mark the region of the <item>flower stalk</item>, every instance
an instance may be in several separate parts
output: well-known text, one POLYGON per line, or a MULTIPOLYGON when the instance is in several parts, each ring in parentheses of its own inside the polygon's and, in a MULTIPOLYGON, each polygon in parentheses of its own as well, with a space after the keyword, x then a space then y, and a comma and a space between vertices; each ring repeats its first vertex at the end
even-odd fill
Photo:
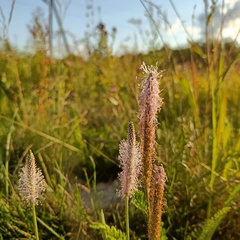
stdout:
POLYGON ((159 96, 160 92, 159 87, 159 82, 162 77, 161 72, 158 72, 158 68, 155 66, 146 66, 144 62, 141 67, 143 71, 147 76, 143 81, 141 85, 142 91, 139 97, 139 116, 140 120, 139 135, 141 140, 140 145, 142 155, 143 175, 143 185, 145 192, 147 202, 148 210, 148 239, 155 240, 159 240, 161 235, 161 226, 162 206, 164 190, 164 186, 166 181, 166 174, 164 169, 162 166, 158 166, 154 164, 154 160, 156 152, 155 150, 156 128, 158 123, 157 119, 157 115, 161 108, 163 103, 163 99, 159 96))
POLYGON ((150 207, 148 225, 148 238, 152 240, 159 240, 161 235, 161 222, 162 212, 163 202, 164 188, 167 177, 166 178, 166 173, 163 167, 161 166, 154 165, 152 179, 151 183, 150 198, 150 207))
POLYGON ((144 62, 141 67, 143 71, 147 76, 143 81, 141 85, 142 91, 139 97, 139 109, 140 107, 139 116, 140 120, 139 135, 141 140, 140 145, 142 155, 143 173, 143 181, 144 185, 147 195, 149 201, 149 194, 151 182, 153 167, 153 163, 155 151, 155 144, 157 120, 157 114, 160 110, 163 103, 163 99, 159 96, 160 92, 159 87, 159 81, 162 77, 161 72, 158 72, 158 68, 154 66, 146 66, 144 62))
POLYGON ((129 200, 137 189, 139 184, 138 181, 138 177, 140 173, 141 169, 141 155, 139 146, 136 142, 136 137, 134 125, 131 121, 128 126, 128 131, 127 140, 123 140, 120 144, 119 149, 119 157, 120 165, 122 169, 122 171, 119 175, 119 177, 121 185, 121 189, 119 192, 121 197, 126 199, 125 200, 125 208, 126 226, 126 230, 127 240, 131 239, 130 238, 129 223, 129 200))

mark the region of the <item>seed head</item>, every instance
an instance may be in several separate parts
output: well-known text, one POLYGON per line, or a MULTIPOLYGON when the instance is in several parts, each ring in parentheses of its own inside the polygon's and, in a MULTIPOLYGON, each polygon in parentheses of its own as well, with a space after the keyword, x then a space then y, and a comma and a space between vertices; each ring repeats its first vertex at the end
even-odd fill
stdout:
POLYGON ((30 150, 27 157, 25 166, 21 168, 20 172, 19 187, 18 187, 20 195, 24 201, 28 204, 32 204, 37 205, 39 202, 39 198, 43 198, 43 192, 45 191, 45 187, 46 183, 44 179, 44 177, 41 171, 36 165, 35 158, 31 150, 30 150))
POLYGON ((161 219, 162 215, 163 199, 165 183, 167 179, 166 173, 163 167, 161 166, 154 165, 153 169, 153 173, 152 177, 150 195, 150 209, 149 216, 148 231, 148 235, 149 239, 151 239, 155 240, 160 239, 161 231, 161 219))

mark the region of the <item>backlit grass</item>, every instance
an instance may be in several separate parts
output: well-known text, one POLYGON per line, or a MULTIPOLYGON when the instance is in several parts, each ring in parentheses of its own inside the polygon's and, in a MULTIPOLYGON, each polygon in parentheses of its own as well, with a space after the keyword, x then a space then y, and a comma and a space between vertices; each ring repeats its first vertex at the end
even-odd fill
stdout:
MULTIPOLYGON (((207 42, 203 46, 190 42, 188 48, 177 51, 167 48, 153 51, 148 54, 126 54, 120 57, 103 54, 101 50, 91 53, 87 60, 73 55, 60 59, 51 58, 39 48, 33 55, 21 55, 9 45, 2 45, 0 56, 0 71, 1 75, 0 88, 0 159, 1 163, 0 180, 0 235, 1 239, 19 238, 29 238, 34 235, 31 211, 21 202, 17 188, 19 172, 25 163, 26 154, 31 148, 36 158, 37 164, 41 169, 47 184, 45 199, 40 206, 36 206, 38 225, 39 239, 103 239, 110 234, 124 237, 125 226, 124 203, 111 201, 106 208, 102 201, 97 189, 98 183, 115 180, 119 172, 118 149, 120 141, 125 138, 127 126, 131 120, 138 127, 138 97, 141 90, 139 86, 143 77, 139 68, 143 61, 150 65, 158 64, 159 69, 165 69, 161 83, 161 96, 164 100, 161 112, 157 115, 159 124, 156 133, 156 163, 164 166, 168 179, 164 192, 165 201, 162 219, 162 239, 228 239, 238 239, 240 235, 239 201, 240 179, 239 169, 240 159, 239 105, 240 101, 239 92, 240 87, 239 50, 234 43, 226 44, 222 41, 207 42), (82 196, 90 192, 88 202, 82 196)), ((147 229, 145 216, 141 208, 141 197, 138 198, 139 208, 129 202, 129 223, 131 239, 147 239, 147 229)))

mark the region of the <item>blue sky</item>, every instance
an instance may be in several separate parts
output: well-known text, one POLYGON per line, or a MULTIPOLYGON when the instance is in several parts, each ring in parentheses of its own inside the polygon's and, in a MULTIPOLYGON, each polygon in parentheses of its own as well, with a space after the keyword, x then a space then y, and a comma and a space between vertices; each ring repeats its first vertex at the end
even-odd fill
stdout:
MULTIPOLYGON (((117 30, 116 37, 113 47, 114 53, 121 54, 121 51, 133 49, 137 51, 149 50, 153 46, 161 46, 163 41, 173 47, 177 47, 182 46, 187 43, 187 39, 192 38, 195 40, 201 39, 204 23, 204 0, 172 0, 182 20, 180 20, 173 8, 170 0, 152 0, 151 2, 157 6, 157 8, 153 7, 152 16, 156 25, 153 25, 140 0, 54 0, 58 3, 58 9, 63 21, 64 28, 67 32, 67 38, 72 47, 73 52, 84 51, 84 37, 86 32, 92 32, 96 31, 96 25, 100 22, 104 23, 109 34, 114 26, 117 30), (156 26, 161 36, 156 35, 156 26), (187 30, 189 35, 185 34, 187 30), (93 7, 88 8, 91 4, 93 7), (72 43, 74 38, 75 44, 72 43)), ((0 15, 0 36, 3 36, 4 26, 7 26, 9 40, 17 47, 22 48, 30 42, 30 36, 27 25, 31 25, 33 17, 33 13, 38 7, 42 9, 47 23, 48 19, 48 6, 43 0, 16 0, 11 21, 8 27, 8 20, 10 15, 12 0, 0 0, 0 6, 3 14, 0 15)), ((223 10, 227 17, 223 32, 225 37, 232 37, 236 36, 240 25, 239 11, 240 7, 240 1, 236 0, 225 0, 225 4, 223 10)), ((218 15, 221 9, 221 1, 219 1, 219 9, 216 13, 214 24, 219 27, 220 19, 218 15)), ((59 29, 55 20, 53 26, 55 32, 59 29)), ((57 45, 57 40, 55 37, 55 45, 57 45)), ((218 34, 217 27, 214 31, 218 34)), ((146 1, 142 0, 146 5, 146 1)), ((94 43, 94 36, 92 40, 94 43)))

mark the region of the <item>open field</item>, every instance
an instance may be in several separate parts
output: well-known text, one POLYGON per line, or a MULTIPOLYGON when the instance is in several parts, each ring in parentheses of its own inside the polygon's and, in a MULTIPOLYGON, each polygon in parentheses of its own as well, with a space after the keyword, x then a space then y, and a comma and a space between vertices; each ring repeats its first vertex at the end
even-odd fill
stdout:
MULTIPOLYGON (((121 170, 119 166, 119 143, 126 138, 129 121, 135 124, 137 141, 140 141, 139 108, 140 83, 146 77, 139 68, 144 63, 156 66, 163 71, 160 81, 160 95, 163 99, 163 104, 157 116, 154 163, 165 168, 167 179, 164 191, 161 239, 240 239, 240 171, 240 110, 240 58, 238 46, 234 42, 208 41, 202 45, 190 42, 186 49, 173 50, 166 46, 159 50, 154 50, 146 54, 126 53, 120 57, 112 56, 108 47, 96 49, 86 60, 79 56, 70 55, 62 59, 58 59, 48 56, 44 47, 37 47, 34 54, 25 55, 18 53, 7 40, 2 45, 0 53, 0 159, 1 163, 0 176, 0 239, 35 239, 34 223, 31 209, 21 200, 18 187, 20 170, 25 164, 26 156, 31 148, 35 157, 37 166, 43 173, 46 184, 46 190, 40 204, 36 205, 39 239, 127 239, 125 232, 125 202, 117 194, 116 190, 120 190, 118 175, 121 170)), ((129 222, 131 239, 147 239, 148 229, 146 217, 140 207, 129 201, 129 222)), ((40 39, 36 37, 37 44, 40 39)))

